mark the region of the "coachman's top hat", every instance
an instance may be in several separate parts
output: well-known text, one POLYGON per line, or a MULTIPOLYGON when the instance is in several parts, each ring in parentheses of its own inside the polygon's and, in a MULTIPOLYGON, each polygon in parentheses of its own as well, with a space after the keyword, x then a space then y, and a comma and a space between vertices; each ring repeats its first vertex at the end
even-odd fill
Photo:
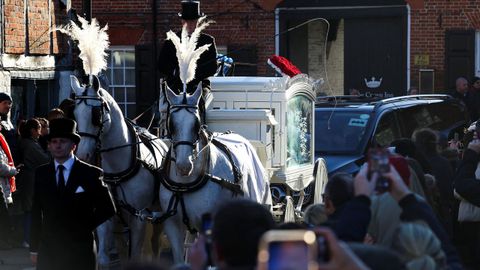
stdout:
POLYGON ((187 20, 192 20, 197 19, 205 15, 203 14, 205 13, 200 12, 200 1, 195 1, 189 0, 191 1, 186 0, 188 1, 183 1, 181 2, 182 8, 182 12, 178 13, 178 14, 182 19, 187 20))
POLYGON ((67 138, 71 139, 77 144, 79 143, 81 138, 80 136, 76 131, 76 123, 74 120, 66 118, 58 118, 50 121, 49 125, 50 129, 50 133, 45 137, 48 141, 52 139, 53 138, 67 138))

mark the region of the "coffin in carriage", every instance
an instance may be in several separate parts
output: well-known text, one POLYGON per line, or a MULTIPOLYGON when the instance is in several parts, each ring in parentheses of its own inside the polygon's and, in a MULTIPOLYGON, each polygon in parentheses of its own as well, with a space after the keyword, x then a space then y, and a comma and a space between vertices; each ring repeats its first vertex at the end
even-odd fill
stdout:
POLYGON ((321 195, 326 177, 326 171, 321 160, 317 162, 317 177, 313 174, 315 165, 314 154, 314 118, 315 92, 312 84, 307 75, 300 74, 291 78, 287 77, 211 77, 213 101, 208 104, 206 115, 208 127, 212 131, 222 132, 230 130, 243 136, 251 141, 269 174, 276 214, 281 215, 285 214, 286 220, 293 220, 293 203, 300 214, 302 205, 321 202, 321 195))

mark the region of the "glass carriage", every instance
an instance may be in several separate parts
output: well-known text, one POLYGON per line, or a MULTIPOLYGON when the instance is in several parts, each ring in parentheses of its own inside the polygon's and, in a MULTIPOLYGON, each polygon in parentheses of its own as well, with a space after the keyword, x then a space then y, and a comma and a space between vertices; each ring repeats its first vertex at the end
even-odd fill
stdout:
MULTIPOLYGON (((303 191, 313 182, 314 154, 314 118, 315 92, 312 84, 306 75, 301 74, 292 78, 284 77, 211 77, 213 101, 208 104, 207 121, 210 130, 220 132, 231 130, 249 139, 256 148, 260 158, 270 175, 273 199, 278 202, 283 196, 295 194, 304 202, 303 191)), ((305 202, 309 202, 310 198, 305 198, 305 202)))

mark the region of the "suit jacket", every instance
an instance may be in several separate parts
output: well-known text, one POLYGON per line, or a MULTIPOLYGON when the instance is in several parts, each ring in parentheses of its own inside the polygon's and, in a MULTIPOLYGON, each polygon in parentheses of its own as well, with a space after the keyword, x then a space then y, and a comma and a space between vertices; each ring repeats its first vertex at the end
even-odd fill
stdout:
MULTIPOLYGON (((208 77, 212 76, 216 73, 217 67, 217 60, 216 62, 217 53, 214 38, 207 34, 201 33, 198 40, 196 49, 207 44, 211 44, 207 51, 203 52, 197 62, 197 65, 195 73, 195 77, 187 86, 187 93, 193 93, 197 87, 198 83, 201 82, 203 87, 210 88, 210 82, 208 81, 208 77)), ((166 40, 162 49, 160 52, 158 60, 158 68, 161 74, 166 80, 169 87, 178 94, 183 90, 183 85, 179 77, 179 66, 176 54, 176 48, 171 40, 166 40)))
POLYGON ((38 168, 35 173, 34 196, 32 210, 31 252, 38 252, 37 270, 77 269, 86 270, 96 268, 96 258, 93 232, 96 227, 114 215, 115 211, 114 203, 106 185, 102 181, 102 170, 81 161, 75 158, 63 195, 58 192, 55 169, 53 161, 38 168))

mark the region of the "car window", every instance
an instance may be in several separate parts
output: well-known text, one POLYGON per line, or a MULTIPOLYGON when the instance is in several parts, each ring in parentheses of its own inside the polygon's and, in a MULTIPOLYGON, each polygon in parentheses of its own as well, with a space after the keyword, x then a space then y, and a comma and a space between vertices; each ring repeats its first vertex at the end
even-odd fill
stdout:
POLYGON ((460 121, 465 120, 465 110, 462 104, 443 102, 424 104, 400 110, 398 115, 403 125, 403 137, 411 137, 416 130, 422 128, 430 128, 434 130, 446 130, 460 121))
POLYGON ((442 103, 429 104, 428 109, 430 114, 435 120, 430 127, 435 130, 443 130, 447 129, 451 127, 458 122, 465 119, 465 112, 464 107, 457 103, 453 103, 441 102, 442 103))
POLYGON ((350 153, 355 152, 364 138, 366 129, 370 120, 370 114, 362 111, 334 111, 333 114, 331 110, 316 110, 315 119, 315 152, 332 153, 350 153))
POLYGON ((400 137, 400 134, 398 126, 394 116, 393 112, 390 112, 383 115, 379 121, 377 127, 375 131, 374 139, 376 143, 382 146, 389 146, 391 142, 400 137))
POLYGON ((430 127, 442 121, 440 117, 434 115, 432 116, 428 110, 426 105, 418 105, 420 106, 415 106, 400 110, 399 111, 399 116, 403 124, 403 136, 410 138, 414 131, 421 128, 430 127))

